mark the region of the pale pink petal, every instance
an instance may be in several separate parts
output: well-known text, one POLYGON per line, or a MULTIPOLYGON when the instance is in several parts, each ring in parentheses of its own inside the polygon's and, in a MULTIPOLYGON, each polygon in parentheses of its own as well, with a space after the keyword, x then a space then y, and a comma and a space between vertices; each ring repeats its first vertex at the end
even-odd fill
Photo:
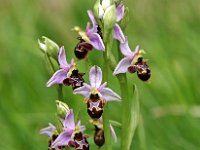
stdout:
POLYGON ((52 148, 56 148, 60 146, 68 146, 68 143, 71 139, 71 135, 72 137, 73 130, 69 129, 70 130, 65 130, 61 133, 60 134, 52 144, 51 146, 52 148))
POLYGON ((74 118, 73 110, 72 109, 68 112, 67 113, 65 119, 63 122, 63 124, 64 128, 68 128, 74 130, 75 129, 75 125, 74 118))
POLYGON ((107 82, 105 82, 97 89, 100 93, 101 90, 107 86, 107 82))
POLYGON ((120 96, 109 88, 103 88, 100 93, 101 93, 102 97, 107 101, 118 101, 122 98, 120 96))
POLYGON ((102 5, 105 11, 109 6, 110 8, 111 4, 110 0, 102 0, 102 5))
POLYGON ((123 55, 127 57, 130 57, 133 53, 129 47, 128 42, 128 40, 126 36, 125 41, 124 43, 120 43, 120 49, 123 55))
POLYGON ((118 24, 115 24, 114 29, 114 39, 116 39, 120 41, 120 43, 124 43, 125 41, 125 37, 123 32, 118 24))
POLYGON ((90 33, 89 35, 88 33, 89 40, 90 38, 90 43, 95 49, 103 51, 105 50, 105 47, 103 41, 98 33, 90 33))
POLYGON ((119 4, 116 9, 116 13, 117 19, 116 21, 118 22, 123 18, 124 14, 124 12, 125 8, 123 4, 119 4))
POLYGON ((67 71, 63 69, 60 69, 54 73, 52 77, 51 77, 47 83, 47 87, 49 87, 55 84, 62 84, 64 79, 67 77, 67 71))
POLYGON ((59 51, 58 60, 60 65, 60 69, 61 68, 68 70, 69 69, 69 65, 66 60, 66 56, 64 47, 62 46, 59 51))
POLYGON ((40 134, 44 134, 48 136, 48 137, 52 137, 52 134, 53 136, 55 129, 56 131, 56 128, 53 124, 49 123, 49 126, 40 130, 40 134))
POLYGON ((81 132, 84 132, 86 130, 85 126, 81 125, 81 121, 79 120, 76 126, 79 127, 81 132))
POLYGON ((84 83, 82 87, 77 88, 72 92, 75 94, 83 95, 84 97, 88 97, 90 93, 91 89, 90 85, 89 85, 85 83, 84 83))
MULTIPOLYGON (((90 19, 92 23, 92 30, 93 32, 97 32, 97 25, 95 17, 92 11, 90 10, 87 11, 87 12, 90 19)), ((88 28, 88 25, 87 26, 88 28)))
POLYGON ((71 59, 71 64, 69 65, 73 65, 74 63, 74 59, 71 59))
POLYGON ((112 125, 110 123, 110 131, 115 143, 117 143, 117 137, 114 129, 112 125))
POLYGON ((133 53, 132 51, 131 58, 132 60, 139 52, 139 45, 137 45, 134 51, 133 53))
POLYGON ((128 71, 128 67, 131 65, 132 59, 129 58, 129 57, 125 57, 122 59, 121 60, 117 65, 113 73, 113 75, 119 74, 120 73, 124 73, 128 71))
POLYGON ((90 23, 88 22, 86 26, 86 32, 89 32, 90 30, 90 23))
POLYGON ((102 80, 102 72, 101 68, 97 66, 93 66, 90 70, 89 77, 90 83, 92 87, 96 87, 96 88, 100 87, 102 80))

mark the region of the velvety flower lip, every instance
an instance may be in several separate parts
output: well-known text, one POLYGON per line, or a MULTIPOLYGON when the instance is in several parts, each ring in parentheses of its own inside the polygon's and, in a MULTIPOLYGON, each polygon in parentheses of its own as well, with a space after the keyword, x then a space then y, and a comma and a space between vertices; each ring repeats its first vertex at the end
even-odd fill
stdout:
POLYGON ((97 29, 98 25, 97 25, 95 17, 92 11, 90 10, 87 11, 87 12, 90 19, 92 23, 92 27, 90 27, 90 23, 87 24, 86 31, 86 35, 89 39, 89 43, 96 49, 102 51, 106 50, 105 49, 105 47, 103 41, 100 36, 97 32, 97 29))
POLYGON ((70 68, 74 66, 74 61, 72 58, 70 65, 67 61, 66 58, 65 51, 64 47, 62 47, 59 49, 58 60, 58 61, 60 65, 60 69, 56 71, 53 75, 49 80, 47 83, 47 87, 49 87, 55 84, 62 84, 64 79, 66 78, 70 69, 70 68))
POLYGON ((132 52, 129 47, 128 43, 128 39, 126 38, 124 43, 121 43, 120 45, 120 49, 122 53, 125 57, 121 59, 119 63, 117 65, 113 73, 113 75, 116 75, 120 73, 124 73, 128 71, 128 67, 133 63, 135 56, 137 56, 139 53, 139 46, 136 46, 135 50, 132 52))
POLYGON ((77 129, 78 131, 76 132, 83 132, 85 129, 85 127, 81 125, 81 124, 80 120, 75 126, 74 117, 73 110, 70 110, 66 115, 65 120, 61 123, 63 123, 63 130, 52 144, 52 146, 50 147, 55 148, 61 146, 68 146, 69 141, 73 140, 74 131, 75 133, 77 129))
POLYGON ((99 94, 101 98, 105 99, 107 101, 119 101, 121 99, 120 96, 113 91, 109 88, 106 88, 107 83, 106 82, 102 84, 101 85, 102 79, 102 73, 101 68, 97 66, 93 66, 90 70, 89 76, 90 84, 91 85, 84 83, 84 85, 83 86, 74 90, 74 94, 77 94, 82 95, 87 98, 93 93, 97 93, 99 94))
POLYGON ((40 134, 43 134, 49 136, 47 137, 52 137, 56 130, 56 128, 53 124, 49 123, 49 126, 44 128, 40 130, 40 134))

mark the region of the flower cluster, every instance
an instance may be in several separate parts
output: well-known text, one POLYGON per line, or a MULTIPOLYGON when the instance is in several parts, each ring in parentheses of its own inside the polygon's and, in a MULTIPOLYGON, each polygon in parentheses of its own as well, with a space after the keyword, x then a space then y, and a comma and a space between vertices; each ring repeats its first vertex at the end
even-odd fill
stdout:
MULTIPOLYGON (((72 29, 78 33, 78 40, 79 40, 74 49, 74 54, 78 60, 83 60, 87 57, 88 53, 94 49, 104 53, 104 60, 105 64, 114 63, 114 68, 111 67, 114 76, 126 73, 137 73, 137 76, 143 81, 148 81, 151 76, 151 71, 146 60, 143 59, 142 55, 145 50, 140 50, 138 45, 133 52, 129 47, 128 40, 123 31, 127 23, 127 18, 126 9, 127 9, 121 0, 99 0, 96 1, 93 11, 88 9, 87 13, 90 20, 87 24, 84 32, 79 26, 76 26, 72 29), (112 54, 111 49, 113 38, 119 45, 119 51, 124 56, 118 63, 112 54), (111 54, 114 58, 111 59, 111 54)), ((46 85, 50 87, 54 85, 65 86, 72 86, 73 94, 83 95, 86 105, 86 109, 91 121, 90 121, 94 126, 94 143, 100 147, 104 145, 106 138, 103 132, 109 130, 115 141, 117 141, 117 137, 111 124, 107 125, 107 130, 104 130, 105 126, 103 120, 107 120, 103 116, 107 102, 114 101, 121 101, 121 97, 111 89, 107 87, 107 79, 103 81, 103 74, 109 71, 103 68, 103 73, 100 67, 95 65, 90 68, 90 70, 86 70, 84 74, 80 72, 76 64, 76 59, 71 59, 69 64, 66 58, 66 53, 64 46, 60 47, 53 41, 43 36, 43 42, 39 41, 39 47, 48 59, 50 66, 54 71, 53 75, 48 81, 46 85), (84 76, 88 71, 90 84, 87 84, 84 79, 84 76), (52 58, 58 63, 55 67, 59 66, 56 72, 52 58)), ((40 133, 49 136, 49 150, 58 150, 67 147, 74 148, 77 150, 89 150, 89 144, 87 141, 87 137, 84 133, 85 127, 81 125, 80 121, 75 125, 73 110, 69 108, 66 104, 60 101, 56 101, 57 103, 58 113, 59 119, 62 124, 62 131, 59 133, 55 126, 50 123, 48 127, 41 129, 40 133)), ((124 119, 123 129, 129 122, 124 119)), ((62 93, 62 89, 58 89, 58 94, 62 93)), ((124 117, 129 114, 123 113, 124 117)), ((128 112, 124 108, 123 112, 128 112)), ((128 93, 126 97, 128 98, 128 93)), ((122 107, 129 109, 126 107, 122 107)))

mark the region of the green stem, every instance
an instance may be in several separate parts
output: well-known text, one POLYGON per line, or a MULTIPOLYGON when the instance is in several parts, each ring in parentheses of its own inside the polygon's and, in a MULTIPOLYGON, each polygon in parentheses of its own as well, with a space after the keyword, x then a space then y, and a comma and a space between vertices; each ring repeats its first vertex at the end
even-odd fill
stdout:
MULTIPOLYGON (((106 103, 104 108, 103 119, 104 132, 105 140, 105 146, 106 150, 112 150, 112 146, 111 137, 109 123, 110 125, 109 120, 109 111, 108 113, 109 108, 109 104, 107 103, 106 103)), ((104 41, 105 45, 105 51, 103 55, 104 59, 103 74, 104 81, 108 81, 108 69, 109 65, 108 60, 108 54, 112 47, 112 35, 110 32, 110 36, 106 39, 108 40, 104 41)))
MULTIPOLYGON (((128 120, 129 112, 130 112, 128 99, 129 98, 128 95, 128 87, 126 74, 121 74, 117 75, 117 76, 120 86, 122 102, 122 131, 121 135, 122 139, 121 145, 121 149, 125 150, 129 150, 128 143, 127 145, 126 140, 128 136, 127 136, 129 133, 129 124, 128 120)), ((118 44, 118 53, 119 61, 122 57, 122 55, 120 51, 120 47, 119 43, 120 44, 118 41, 117 45, 118 44)))
POLYGON ((117 76, 120 84, 121 95, 122 101, 122 132, 121 136, 122 138, 121 149, 125 150, 129 150, 128 145, 129 144, 126 144, 127 135, 129 134, 129 125, 128 118, 129 114, 130 110, 129 112, 128 94, 128 90, 127 79, 125 74, 122 74, 117 76))
POLYGON ((46 53, 47 58, 51 67, 54 72, 56 71, 56 70, 50 57, 49 54, 46 53))
POLYGON ((63 98, 63 93, 62 89, 63 85, 59 84, 61 85, 58 85, 57 91, 58 95, 58 100, 61 100, 62 102, 63 98))

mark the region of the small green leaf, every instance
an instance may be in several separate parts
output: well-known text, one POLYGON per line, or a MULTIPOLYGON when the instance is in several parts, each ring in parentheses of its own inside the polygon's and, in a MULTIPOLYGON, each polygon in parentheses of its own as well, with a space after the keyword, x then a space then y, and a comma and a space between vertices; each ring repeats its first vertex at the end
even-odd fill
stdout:
POLYGON ((122 127, 121 123, 118 122, 113 120, 109 120, 110 124, 114 126, 114 127, 121 128, 122 127))
POLYGON ((134 96, 133 94, 133 99, 131 99, 129 100, 130 108, 129 124, 129 127, 126 127, 130 130, 129 131, 130 134, 128 135, 127 142, 129 149, 130 149, 133 137, 134 137, 134 134, 139 122, 140 114, 139 96, 137 87, 136 86, 136 85, 133 86, 133 90, 134 96))

